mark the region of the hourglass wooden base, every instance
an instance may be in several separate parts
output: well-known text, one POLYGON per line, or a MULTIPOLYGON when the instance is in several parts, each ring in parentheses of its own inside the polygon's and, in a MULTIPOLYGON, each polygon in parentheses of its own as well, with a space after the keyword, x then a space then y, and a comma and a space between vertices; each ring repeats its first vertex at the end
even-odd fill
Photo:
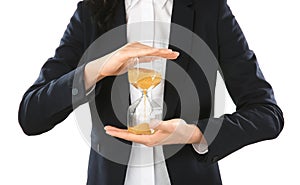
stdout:
POLYGON ((128 127, 128 132, 139 135, 151 135, 152 133, 152 132, 148 123, 143 123, 139 124, 133 127, 128 127))

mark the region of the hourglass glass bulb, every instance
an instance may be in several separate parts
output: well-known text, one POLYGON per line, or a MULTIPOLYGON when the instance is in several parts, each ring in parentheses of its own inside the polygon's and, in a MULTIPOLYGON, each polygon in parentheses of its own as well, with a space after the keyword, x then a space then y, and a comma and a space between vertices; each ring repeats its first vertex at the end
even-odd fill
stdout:
MULTIPOLYGON (((153 113, 157 114, 157 106, 152 107, 156 104, 148 97, 148 93, 159 84, 161 83, 162 79, 162 73, 160 72, 161 68, 157 67, 152 60, 155 59, 156 62, 162 62, 155 57, 150 57, 142 60, 136 60, 135 63, 137 65, 130 65, 128 72, 128 79, 130 84, 141 92, 141 97, 130 106, 128 110, 128 131, 135 134, 151 134, 152 132, 149 125, 153 116, 153 113)), ((154 118, 158 118, 155 115, 154 118)))

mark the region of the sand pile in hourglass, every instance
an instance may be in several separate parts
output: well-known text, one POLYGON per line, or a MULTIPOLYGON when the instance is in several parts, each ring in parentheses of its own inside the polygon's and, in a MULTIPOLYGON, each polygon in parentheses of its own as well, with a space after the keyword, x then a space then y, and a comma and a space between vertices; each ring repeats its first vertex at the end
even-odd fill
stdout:
MULTIPOLYGON (((147 91, 155 87, 160 83, 162 78, 161 74, 154 70, 142 68, 133 68, 128 70, 128 77, 129 83, 133 85, 136 88, 142 90, 143 94, 146 95, 147 91)), ((141 123, 133 127, 128 127, 128 131, 135 134, 141 134, 148 135, 152 133, 150 128, 149 123, 141 123)), ((144 107, 146 108, 145 103, 146 105, 146 96, 144 96, 144 107)), ((143 111, 146 112, 146 110, 143 111)))

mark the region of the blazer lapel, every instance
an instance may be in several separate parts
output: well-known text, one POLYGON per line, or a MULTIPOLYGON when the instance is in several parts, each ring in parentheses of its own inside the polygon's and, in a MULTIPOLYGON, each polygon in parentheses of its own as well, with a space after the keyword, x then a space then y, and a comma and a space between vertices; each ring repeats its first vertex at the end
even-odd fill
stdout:
POLYGON ((191 7, 192 3, 193 5, 193 0, 173 0, 173 9, 171 21, 172 22, 176 24, 178 24, 188 29, 193 30, 193 26, 194 26, 193 22, 194 16, 194 11, 191 7))
POLYGON ((113 28, 118 26, 125 25, 126 23, 126 16, 125 5, 124 0, 119 0, 118 7, 116 8, 116 12, 113 25, 113 28))
MULTIPOLYGON (((176 113, 176 108, 179 101, 179 97, 176 92, 173 86, 176 86, 169 82, 176 80, 176 85, 180 85, 180 86, 184 85, 185 78, 183 77, 179 79, 174 69, 174 64, 180 66, 183 70, 187 70, 190 58, 180 49, 188 50, 186 51, 191 51, 192 42, 192 34, 187 41, 180 38, 182 29, 178 30, 178 25, 182 26, 191 31, 193 31, 194 21, 194 10, 190 7, 193 3, 192 0, 173 0, 173 9, 171 21, 173 23, 171 26, 169 44, 169 48, 181 52, 180 56, 175 60, 171 61, 168 61, 166 69, 166 80, 164 94, 164 100, 167 106, 164 110, 166 110, 165 119, 169 119, 175 116, 181 116, 176 113), (170 62, 175 62, 171 64, 170 62)), ((183 89, 178 87, 174 87, 177 89, 183 89)), ((182 33, 185 34, 187 33, 182 33)))
MULTIPOLYGON (((112 28, 117 28, 117 33, 116 37, 118 37, 118 39, 119 47, 123 46, 128 43, 127 38, 127 29, 125 4, 125 0, 119 0, 118 7, 116 8, 116 12, 113 23, 112 28)), ((129 85, 127 73, 126 73, 115 78, 115 83, 122 82, 116 86, 118 90, 118 95, 115 95, 115 97, 121 97, 123 98, 119 98, 119 105, 127 110, 130 104, 129 85)), ((124 124, 126 123, 125 121, 124 124)))

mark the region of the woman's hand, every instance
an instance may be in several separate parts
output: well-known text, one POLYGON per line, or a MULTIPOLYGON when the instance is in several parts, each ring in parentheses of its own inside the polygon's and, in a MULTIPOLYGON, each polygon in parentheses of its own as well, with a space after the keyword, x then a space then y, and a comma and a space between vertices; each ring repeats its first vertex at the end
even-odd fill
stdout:
POLYGON ((106 133, 112 136, 116 137, 130 141, 143 144, 147 146, 152 146, 172 144, 187 144, 200 143, 202 138, 204 138, 201 132, 197 126, 192 124, 187 124, 184 120, 180 119, 173 119, 171 120, 158 122, 154 127, 155 132, 151 135, 136 135, 129 132, 125 129, 120 129, 115 127, 109 126, 105 126, 106 133))
POLYGON ((91 62, 86 65, 84 73, 86 91, 103 78, 107 76, 114 76, 125 73, 128 65, 128 61, 137 57, 149 56, 160 57, 168 59, 176 59, 179 55, 179 53, 165 48, 155 48, 142 44, 138 42, 132 42, 134 43, 129 43, 117 50, 105 56, 95 60, 91 62))

